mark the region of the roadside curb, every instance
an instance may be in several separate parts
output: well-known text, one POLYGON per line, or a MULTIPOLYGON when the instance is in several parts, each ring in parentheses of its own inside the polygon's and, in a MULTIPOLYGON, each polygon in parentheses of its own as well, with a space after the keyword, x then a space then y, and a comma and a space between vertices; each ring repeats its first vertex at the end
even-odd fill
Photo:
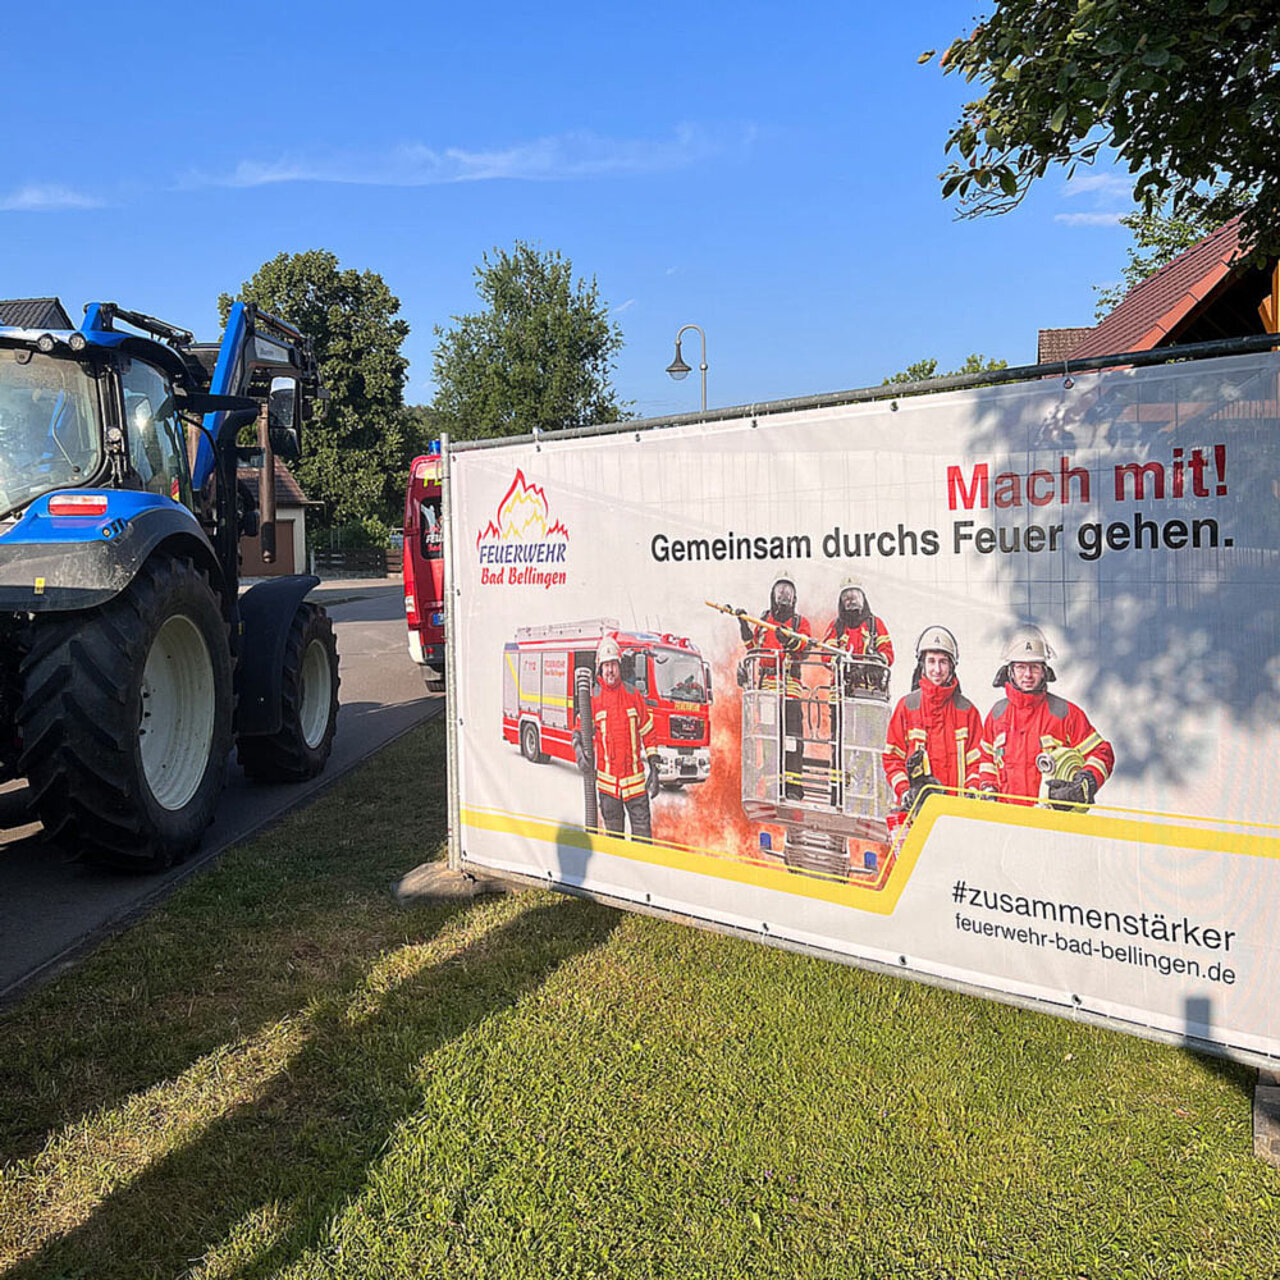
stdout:
POLYGON ((371 579, 366 581, 356 580, 347 580, 324 582, 312 589, 307 598, 312 601, 328 605, 345 603, 354 600, 380 597, 386 595, 400 595, 403 591, 403 585, 399 579, 371 579))
MULTIPOLYGON (((373 598, 389 595, 398 595, 403 592, 403 583, 399 574, 382 578, 368 578, 324 579, 306 595, 309 601, 325 605, 338 605, 357 600, 373 598)), ((246 578, 240 583, 243 591, 261 583, 272 581, 268 578, 246 578)))

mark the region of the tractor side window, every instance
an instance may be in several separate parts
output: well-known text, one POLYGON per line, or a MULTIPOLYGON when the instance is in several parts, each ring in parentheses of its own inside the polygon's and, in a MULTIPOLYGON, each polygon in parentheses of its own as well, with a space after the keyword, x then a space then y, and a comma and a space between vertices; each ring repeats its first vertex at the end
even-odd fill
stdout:
POLYGON ((142 488, 190 506, 192 501, 185 437, 168 379, 153 367, 137 360, 127 360, 122 372, 121 381, 131 464, 142 488))

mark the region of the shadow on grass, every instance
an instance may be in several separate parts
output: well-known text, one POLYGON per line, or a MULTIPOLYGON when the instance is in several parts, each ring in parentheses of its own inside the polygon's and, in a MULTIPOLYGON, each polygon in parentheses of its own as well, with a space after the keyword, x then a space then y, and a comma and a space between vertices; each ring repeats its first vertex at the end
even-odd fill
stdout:
POLYGON ((162 908, 26 1000, 0 1014, 0 1163, 29 1158, 65 1125, 172 1078, 227 1043, 256 1036, 278 1020, 355 982, 377 955, 411 936, 419 940, 441 928, 457 907, 436 906, 406 912, 389 901, 386 885, 442 840, 445 832, 444 733, 438 720, 386 749, 325 797, 299 811, 261 840, 228 853, 185 885, 162 908), (432 780, 420 789, 405 788, 403 778, 412 774, 432 780))
POLYGON ((1207 1051, 1203 1047, 1202 1042, 1213 1035, 1211 1020, 1211 1000, 1206 997, 1187 997, 1184 1002, 1184 1022, 1185 1026, 1183 1049, 1205 1069, 1233 1087, 1244 1096, 1252 1098, 1257 1071, 1207 1051))
MULTIPOLYGON (((252 962, 238 957, 245 947, 243 918, 192 933, 176 966, 159 973, 147 953, 84 993, 79 971, 65 978, 66 994, 37 1005, 33 1014, 17 1009, 8 1022, 12 1050, 0 1064, 0 1164, 27 1158, 41 1150, 51 1135, 99 1108, 109 1108, 180 1073, 230 1041, 254 1037, 282 1017, 354 981, 387 945, 386 933, 370 925, 351 927, 335 938, 332 906, 312 905, 313 922, 303 910, 274 925, 263 924, 254 930, 252 962), (111 1015, 77 1013, 101 994, 113 1003, 111 1015), (120 993, 134 984, 146 996, 131 1004, 120 993), (308 939, 319 934, 330 944, 322 955, 308 939)), ((435 935, 462 907, 452 904, 420 911, 419 940, 435 935)))
POLYGON ((349 1019, 344 1005, 327 1008, 304 1048, 258 1099, 215 1122, 191 1144, 168 1155, 104 1201, 83 1225, 56 1239, 6 1274, 8 1280, 54 1275, 169 1276, 185 1273, 192 1262, 223 1243, 237 1223, 263 1206, 280 1206, 284 1229, 267 1248, 231 1273, 238 1278, 276 1274, 321 1239, 335 1213, 362 1189, 370 1165, 382 1155, 395 1128, 420 1105, 421 1089, 414 1076, 423 1058, 540 986, 567 960, 601 945, 615 927, 616 915, 589 904, 565 900, 532 909, 437 964, 407 978, 384 995, 375 1011, 362 1019, 349 1019))

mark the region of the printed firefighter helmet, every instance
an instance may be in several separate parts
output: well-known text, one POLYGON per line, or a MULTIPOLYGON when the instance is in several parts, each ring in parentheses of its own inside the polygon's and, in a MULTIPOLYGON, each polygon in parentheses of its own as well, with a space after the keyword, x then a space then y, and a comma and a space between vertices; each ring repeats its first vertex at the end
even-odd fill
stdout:
POLYGON ((948 654, 953 664, 958 664, 959 654, 957 641, 948 628, 938 625, 931 625, 922 632, 916 644, 915 657, 921 660, 926 652, 934 651, 948 654))
POLYGON ((788 571, 784 570, 777 574, 770 589, 769 601, 771 610, 775 610, 780 602, 779 589, 785 586, 790 588, 790 598, 786 603, 791 610, 795 609, 797 602, 797 590, 794 576, 788 571))
POLYGON ((1039 628, 1033 625, 1025 625, 1016 629, 1010 636, 1001 654, 1000 663, 1005 664, 1014 662, 1047 663, 1056 658, 1056 654, 1039 628))
POLYGON ((1044 684, 1055 681, 1057 676, 1050 663, 1057 655, 1040 629, 1029 623, 1015 629, 1010 635, 1001 653, 1000 664, 993 682, 993 687, 1001 688, 1008 682, 1011 663, 1041 663, 1044 668, 1044 684))
POLYGON ((597 673, 604 664, 610 661, 621 662, 621 653, 616 639, 610 636, 604 636, 600 642, 596 651, 595 664, 597 673))
POLYGON ((848 576, 841 582, 837 598, 838 606, 841 610, 845 610, 845 597, 847 592, 857 591, 861 599, 861 608, 866 609, 866 593, 860 581, 856 577, 848 576))

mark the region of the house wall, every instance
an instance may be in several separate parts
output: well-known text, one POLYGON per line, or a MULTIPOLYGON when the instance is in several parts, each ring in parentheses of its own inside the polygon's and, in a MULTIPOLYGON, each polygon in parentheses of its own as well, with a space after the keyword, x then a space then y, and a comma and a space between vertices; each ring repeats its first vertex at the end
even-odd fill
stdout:
POLYGON ((305 507, 279 504, 277 508, 277 560, 270 566, 262 564, 260 557, 260 541, 256 539, 241 539, 241 573, 247 577, 279 576, 294 573, 304 573, 308 571, 306 555, 305 530, 305 507), (283 542, 287 534, 291 537, 288 546, 283 542))

